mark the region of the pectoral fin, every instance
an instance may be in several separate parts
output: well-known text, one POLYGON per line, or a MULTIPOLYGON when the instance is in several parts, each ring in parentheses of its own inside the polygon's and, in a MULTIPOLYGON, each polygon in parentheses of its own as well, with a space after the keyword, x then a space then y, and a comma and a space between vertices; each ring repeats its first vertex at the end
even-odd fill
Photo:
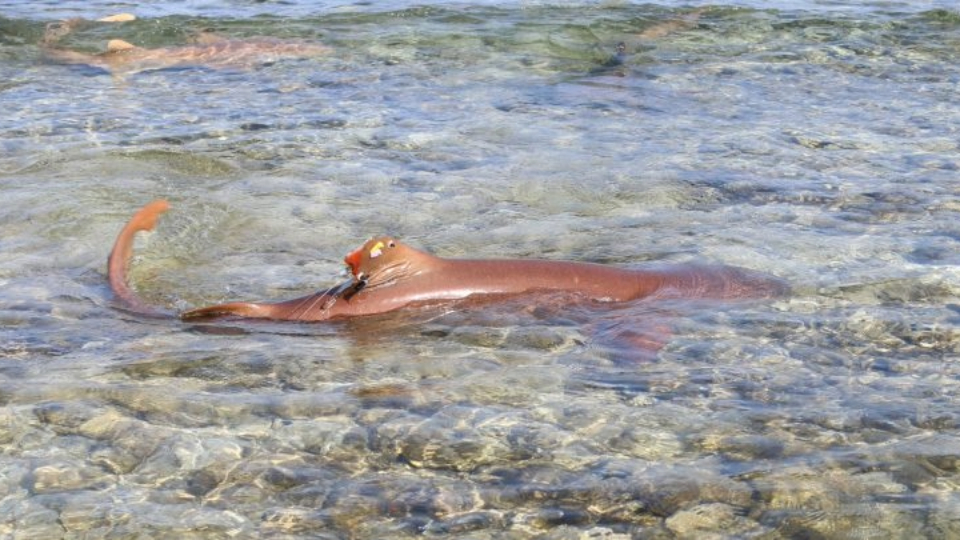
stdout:
POLYGON ((126 13, 117 14, 97 19, 98 22, 127 22, 136 20, 136 16, 132 14, 126 13))

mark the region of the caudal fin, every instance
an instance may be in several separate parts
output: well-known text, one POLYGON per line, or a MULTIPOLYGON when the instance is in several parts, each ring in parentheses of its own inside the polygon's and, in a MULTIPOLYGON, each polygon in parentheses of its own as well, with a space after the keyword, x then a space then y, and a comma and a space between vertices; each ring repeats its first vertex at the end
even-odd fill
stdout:
POLYGON ((113 293, 131 310, 140 314, 154 316, 169 316, 170 314, 144 303, 129 286, 128 282, 127 273, 132 256, 134 238, 137 232, 153 230, 160 215, 170 208, 169 203, 164 200, 155 200, 138 210, 119 233, 108 259, 108 278, 113 293))

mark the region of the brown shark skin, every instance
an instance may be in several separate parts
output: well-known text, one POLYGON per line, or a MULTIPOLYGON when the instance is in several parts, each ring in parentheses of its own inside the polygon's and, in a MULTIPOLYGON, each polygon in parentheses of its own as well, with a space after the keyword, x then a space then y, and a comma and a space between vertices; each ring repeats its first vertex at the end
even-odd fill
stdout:
MULTIPOLYGON (((370 240, 344 258, 354 278, 326 291, 278 303, 230 303, 194 309, 180 314, 182 320, 195 320, 229 316, 245 318, 311 322, 379 314, 419 305, 455 302, 464 299, 493 301, 502 297, 541 292, 563 293, 581 301, 626 302, 650 297, 663 298, 751 299, 775 297, 787 293, 786 284, 774 278, 731 267, 678 265, 649 270, 635 270, 590 263, 561 261, 507 259, 502 260, 444 259, 413 248, 389 237, 378 237, 370 240)), ((164 201, 154 201, 138 211, 122 231, 110 256, 109 280, 115 295, 132 310, 153 316, 158 312, 137 298, 127 284, 126 272, 132 252, 133 235, 139 230, 151 229, 160 213, 169 207, 164 201)))
POLYGON ((111 40, 107 51, 94 55, 56 47, 54 42, 43 47, 45 58, 58 63, 76 65, 87 65, 103 69, 116 76, 127 76, 146 71, 183 67, 201 67, 215 69, 246 69, 288 58, 304 58, 324 56, 331 52, 328 47, 315 43, 261 37, 246 39, 226 39, 206 38, 193 45, 149 49, 134 46, 119 40, 111 40))
POLYGON ((122 301, 126 307, 133 311, 144 315, 155 316, 165 316, 169 314, 144 303, 129 286, 126 276, 133 253, 133 241, 137 232, 153 230, 160 215, 169 209, 169 204, 163 200, 156 200, 141 208, 130 220, 120 232, 108 259, 108 277, 111 288, 116 297, 122 301))

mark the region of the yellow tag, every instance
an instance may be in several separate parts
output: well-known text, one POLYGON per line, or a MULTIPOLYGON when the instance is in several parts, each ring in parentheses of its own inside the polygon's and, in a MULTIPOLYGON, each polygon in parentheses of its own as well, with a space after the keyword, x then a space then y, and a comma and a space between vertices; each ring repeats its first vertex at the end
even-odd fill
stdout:
POLYGON ((383 242, 378 242, 370 249, 369 256, 371 259, 374 258, 379 257, 382 253, 384 246, 383 242))

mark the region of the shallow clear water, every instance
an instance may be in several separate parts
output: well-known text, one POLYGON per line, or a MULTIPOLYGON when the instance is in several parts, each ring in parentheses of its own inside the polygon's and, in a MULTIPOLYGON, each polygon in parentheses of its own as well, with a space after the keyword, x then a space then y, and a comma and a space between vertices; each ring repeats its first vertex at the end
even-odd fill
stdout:
POLYGON ((181 46, 202 28, 235 38, 265 36, 325 43, 332 54, 226 69, 178 68, 116 78, 96 68, 46 63, 37 45, 46 22, 68 16, 99 17, 123 10, 107 2, 0 3, 0 343, 0 532, 18 537, 107 536, 392 538, 428 534, 476 538, 707 537, 941 538, 960 535, 960 188, 958 164, 960 13, 945 3, 848 2, 720 3, 672 32, 649 30, 690 14, 680 3, 366 4, 333 3, 185 2, 145 8, 135 23, 87 25, 64 39, 65 46, 92 53, 113 37, 150 47, 181 46), (789 297, 764 302, 530 307, 520 302, 468 312, 421 312, 332 324, 189 324, 143 319, 118 309, 106 285, 105 259, 115 234, 136 207, 161 196, 174 205, 157 230, 141 242, 132 278, 144 298, 178 310, 223 300, 290 298, 339 281, 342 255, 370 236, 389 232, 444 256, 571 258, 638 267, 653 261, 732 264, 779 276, 794 287, 789 297), (654 358, 638 357, 616 337, 634 328, 655 329, 666 344, 654 358), (611 62, 621 41, 627 54, 611 62))

